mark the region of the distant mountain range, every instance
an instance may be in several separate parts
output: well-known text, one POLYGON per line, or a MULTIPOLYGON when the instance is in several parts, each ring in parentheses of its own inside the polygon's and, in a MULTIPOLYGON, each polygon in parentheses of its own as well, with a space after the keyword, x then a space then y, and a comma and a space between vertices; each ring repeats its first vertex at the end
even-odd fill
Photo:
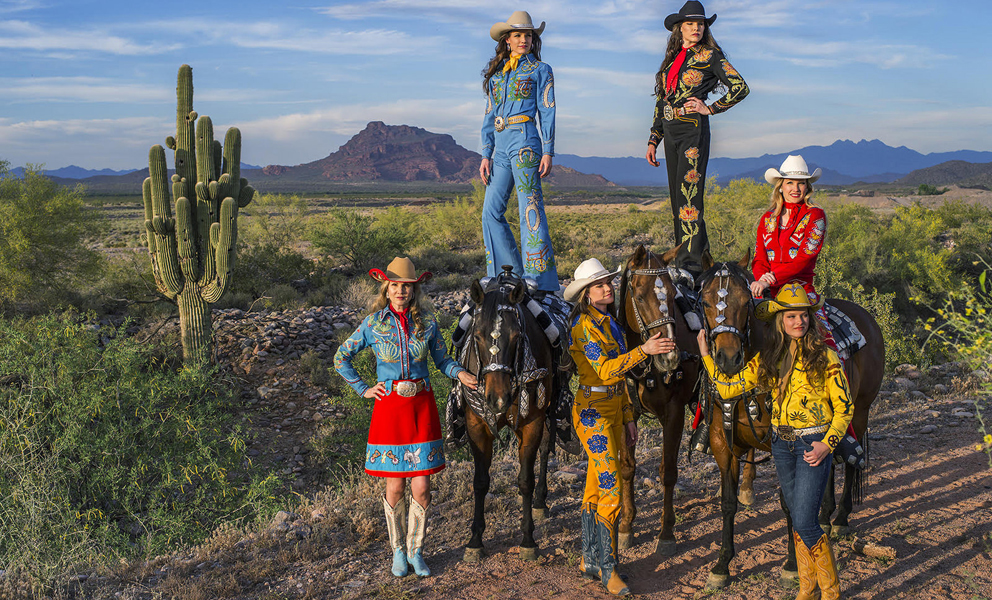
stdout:
MULTIPOLYGON (((951 152, 923 154, 905 147, 891 147, 878 140, 854 142, 847 140, 839 140, 828 146, 809 146, 777 154, 766 154, 759 157, 738 159, 710 157, 707 176, 716 176, 721 185, 732 179, 750 178, 762 181, 764 172, 769 167, 778 168, 789 153, 802 155, 811 168, 823 168, 822 183, 829 185, 847 185, 857 182, 875 183, 892 182, 916 170, 931 167, 949 161, 965 161, 971 163, 982 163, 992 161, 992 152, 966 150, 951 152)), ((568 166, 584 172, 597 173, 620 185, 667 185, 667 173, 663 164, 658 168, 650 166, 643 157, 609 158, 561 154, 556 156, 556 163, 568 166)))
POLYGON ((924 184, 943 186, 954 184, 966 187, 992 189, 992 162, 984 163, 971 163, 963 161, 950 161, 935 166, 915 171, 895 182, 900 185, 917 186, 924 184))
MULTIPOLYGON (((104 169, 87 169, 73 165, 69 165, 58 169, 44 169, 44 173, 49 177, 63 179, 79 180, 94 177, 108 176, 109 177, 125 175, 142 169, 126 169, 122 170, 104 169)), ((17 167, 10 170, 10 173, 18 177, 22 176, 24 171, 23 167, 17 167)), ((259 166, 242 163, 241 170, 250 169, 259 169, 259 166)), ((144 170, 147 178, 147 166, 144 170)))

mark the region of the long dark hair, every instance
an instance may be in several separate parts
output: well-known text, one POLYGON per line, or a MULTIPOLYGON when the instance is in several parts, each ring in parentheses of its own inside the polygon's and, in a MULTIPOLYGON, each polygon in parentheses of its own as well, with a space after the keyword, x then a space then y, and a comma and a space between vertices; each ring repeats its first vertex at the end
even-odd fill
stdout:
MULTIPOLYGON (((780 311, 775 315, 773 328, 765 337, 765 347, 761 350, 757 377, 759 386, 772 390, 776 395, 780 380, 780 363, 787 356, 791 339, 784 331, 783 318, 786 311, 780 311)), ((809 325, 806 332, 799 340, 797 355, 801 355, 804 368, 810 383, 815 387, 824 386, 828 363, 827 348, 821 325, 812 309, 806 309, 809 320, 809 325)))
MULTIPOLYGON (((569 314, 568 319, 569 325, 582 313, 594 316, 592 304, 588 301, 588 288, 597 282, 595 281, 589 284, 582 292, 569 314)), ((613 320, 617 321, 616 297, 613 302, 607 307, 607 311, 613 320)))
MULTIPOLYGON (((681 32, 681 23, 674 27, 669 37, 664 59, 656 75, 656 82, 654 95, 660 97, 665 95, 665 78, 663 74, 666 69, 672 64, 682 48, 683 40, 681 32)), ((709 26, 705 24, 703 37, 697 45, 706 47, 722 53, 722 49, 716 41, 712 34, 709 26)))
MULTIPOLYGON (((489 61, 486 67, 482 70, 484 94, 488 96, 489 92, 489 83, 494 74, 500 69, 503 62, 509 58, 511 53, 507 42, 508 34, 505 34, 496 45, 494 55, 489 61)), ((532 33, 532 47, 530 52, 536 60, 540 61, 541 43, 540 36, 535 29, 532 33)))

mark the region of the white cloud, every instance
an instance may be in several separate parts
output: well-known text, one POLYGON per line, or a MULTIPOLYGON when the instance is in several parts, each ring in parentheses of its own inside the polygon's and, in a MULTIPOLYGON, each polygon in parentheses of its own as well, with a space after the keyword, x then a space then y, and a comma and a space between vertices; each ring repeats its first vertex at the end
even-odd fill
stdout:
POLYGON ((644 94, 654 86, 654 73, 644 72, 639 73, 618 71, 613 69, 586 67, 559 67, 554 69, 556 92, 565 91, 573 91, 590 95, 594 95, 608 91, 613 94, 613 88, 622 88, 638 94, 644 94))
POLYGON ((9 49, 48 52, 80 51, 105 53, 119 55, 140 55, 160 53, 174 49, 179 46, 166 44, 142 45, 125 38, 113 35, 102 29, 64 29, 40 26, 24 21, 8 20, 0 22, 0 47, 9 49))

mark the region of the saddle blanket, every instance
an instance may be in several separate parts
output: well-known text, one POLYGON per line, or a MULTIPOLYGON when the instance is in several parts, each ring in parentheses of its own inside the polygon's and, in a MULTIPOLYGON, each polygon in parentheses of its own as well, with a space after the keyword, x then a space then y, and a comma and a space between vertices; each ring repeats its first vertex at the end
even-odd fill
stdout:
POLYGON ((828 301, 824 307, 833 336, 838 349, 838 354, 841 359, 846 361, 858 350, 866 345, 866 341, 863 335, 859 330, 853 320, 828 301))

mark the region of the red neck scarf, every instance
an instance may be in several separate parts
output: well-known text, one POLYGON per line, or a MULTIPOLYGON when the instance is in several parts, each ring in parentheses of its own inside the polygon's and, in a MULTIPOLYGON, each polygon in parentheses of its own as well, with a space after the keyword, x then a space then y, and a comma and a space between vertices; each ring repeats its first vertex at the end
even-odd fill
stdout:
POLYGON ((390 304, 390 309, 403 329, 403 331, 409 334, 409 308, 404 309, 402 312, 397 312, 395 308, 390 304))
POLYGON ((674 91, 676 83, 678 79, 680 71, 686 59, 688 48, 683 47, 671 65, 667 74, 665 87, 666 92, 670 93, 674 91))

